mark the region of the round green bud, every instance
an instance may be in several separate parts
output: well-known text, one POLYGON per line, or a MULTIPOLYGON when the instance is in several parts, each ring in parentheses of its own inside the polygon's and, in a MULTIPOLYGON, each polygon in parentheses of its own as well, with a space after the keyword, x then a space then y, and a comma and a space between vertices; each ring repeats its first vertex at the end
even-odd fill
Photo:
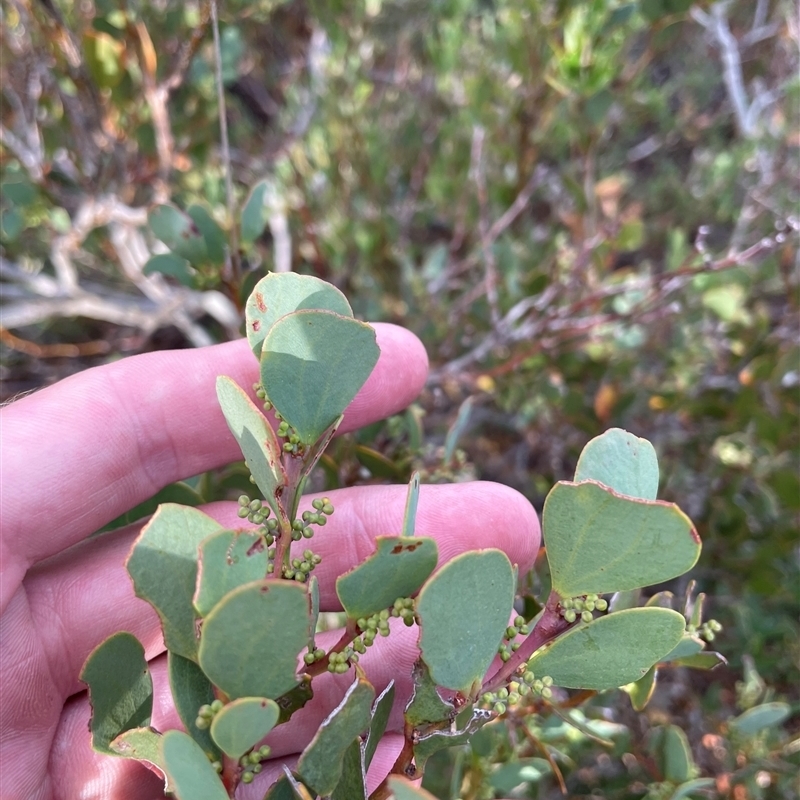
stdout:
POLYGON ((253 774, 257 774, 261 772, 262 770, 262 766, 259 762, 258 764, 255 764, 252 768, 252 772, 253 774))
POLYGON ((494 710, 498 715, 502 715, 506 712, 507 708, 505 704, 501 702, 497 702, 494 706, 494 710))
POLYGON ((577 617, 575 611, 569 608, 564 615, 565 620, 569 623, 574 623, 577 617))
POLYGON ((198 729, 203 730, 207 729, 210 725, 209 721, 206 717, 198 716, 195 721, 195 725, 198 729))
POLYGON ((321 648, 316 648, 313 652, 314 656, 316 660, 321 660, 325 655, 325 651, 321 648))
POLYGON ((198 710, 198 716, 209 717, 213 716, 214 712, 209 704, 203 704, 198 710))
POLYGON ((250 476, 249 477, 249 481, 254 484, 256 483, 255 479, 252 475, 250 476))
POLYGON ((587 623, 592 621, 593 617, 592 612, 587 610, 586 610, 581 613, 581 618, 584 623, 587 623))
POLYGON ((317 518, 315 520, 316 524, 320 526, 324 526, 327 522, 327 521, 326 517, 317 514, 317 518))
POLYGON ((239 765, 245 767, 249 765, 249 754, 246 754, 239 759, 239 765))
POLYGON ((244 507, 248 507, 250 503, 250 499, 248 495, 243 494, 239 496, 238 501, 239 506, 244 507))
POLYGON ((254 765, 260 763, 261 758, 259 753, 257 751, 253 751, 248 756, 250 764, 254 765))
POLYGON ((306 653, 303 657, 304 662, 308 665, 310 665, 314 663, 316 659, 315 658, 313 654, 314 653, 306 653))
POLYGON ((542 683, 545 687, 549 687, 553 685, 554 681, 552 677, 548 675, 542 677, 542 683))
POLYGON ((322 507, 321 510, 323 513, 329 516, 334 513, 334 509, 333 505, 329 502, 325 502, 322 507))
POLYGON ((512 652, 516 652, 520 647, 521 646, 521 642, 513 642, 510 647, 510 648, 512 652))
POLYGON ((608 604, 606 600, 601 598, 596 601, 595 606, 598 611, 606 611, 608 607, 608 604))
POLYGON ((338 664, 336 668, 336 673, 339 674, 345 674, 348 670, 348 665, 345 663, 341 663, 343 664, 338 664))
POLYGON ((505 663, 509 661, 511 656, 511 654, 506 650, 504 650, 498 654, 502 662, 505 663))
POLYGON ((720 632, 724 629, 721 623, 714 619, 708 621, 708 625, 712 631, 716 632, 720 632))
POLYGON ((284 442, 282 450, 283 449, 284 452, 292 452, 294 449, 294 445, 288 442, 284 442))
POLYGON ((501 688, 497 693, 497 697, 501 699, 505 699, 509 697, 509 693, 507 688, 501 688))
POLYGON ((515 638, 518 632, 516 627, 508 626, 505 632, 505 638, 509 640, 515 638))
POLYGON ((521 683, 518 689, 518 694, 523 697, 529 695, 531 692, 531 687, 525 683, 521 683))
POLYGON ((415 623, 415 619, 413 615, 408 615, 410 616, 404 616, 403 619, 405 626, 410 627, 414 625, 415 623))
POLYGON ((324 505, 324 501, 319 498, 317 498, 312 501, 312 507, 318 511, 322 509, 324 505))
POLYGON ((274 574, 274 563, 269 563, 267 566, 267 573, 270 574, 274 574))
POLYGON ((532 684, 535 679, 535 674, 531 671, 526 671, 523 676, 523 681, 527 684, 532 684))
POLYGON ((482 701, 483 702, 488 704, 494 702, 495 698, 495 697, 492 693, 488 692, 483 694, 481 699, 482 701))
POLYGON ((253 782, 254 776, 252 771, 247 770, 242 773, 241 778, 241 782, 245 784, 249 784, 253 782))
POLYGON ((265 759, 269 756, 271 752, 271 748, 267 745, 262 745, 259 749, 259 754, 261 759, 265 759))
POLYGON ((530 631, 530 629, 528 625, 521 625, 519 629, 519 633, 523 635, 528 635, 530 631))
POLYGON ((222 772, 223 766, 221 762, 219 761, 213 761, 211 764, 213 769, 218 773, 218 774, 222 772))
POLYGON ((313 538, 314 534, 314 532, 312 528, 307 526, 308 527, 303 528, 302 531, 302 536, 307 539, 309 539, 313 538))
POLYGON ((533 690, 539 693, 542 691, 543 687, 543 681, 539 679, 537 679, 532 682, 532 686, 533 690))
POLYGON ((518 703, 520 701, 520 697, 519 693, 515 692, 510 692, 508 698, 508 703, 511 705, 518 703))
POLYGON ((243 519, 249 516, 250 513, 248 508, 244 507, 240 507, 237 513, 238 517, 243 519))
POLYGON ((265 521, 264 515, 260 513, 250 515, 250 520, 253 524, 260 525, 265 521))
POLYGON ((572 598, 566 598, 561 601, 561 607, 565 610, 573 608, 574 602, 572 598))
POLYGON ((295 530, 291 532, 291 537, 292 541, 299 541, 303 538, 302 533, 303 532, 295 530))
POLYGON ((584 605, 585 610, 590 612, 594 611, 596 606, 595 601, 589 600, 588 599, 584 605))
POLYGON ((541 696, 546 699, 548 699, 552 697, 552 689, 548 687, 544 687, 541 691, 541 696))
POLYGON ((219 699, 215 699, 210 705, 211 710, 215 714, 219 712, 224 707, 224 703, 219 699))
POLYGON ((259 499, 253 499, 248 506, 251 511, 258 511, 262 506, 262 501, 259 499))

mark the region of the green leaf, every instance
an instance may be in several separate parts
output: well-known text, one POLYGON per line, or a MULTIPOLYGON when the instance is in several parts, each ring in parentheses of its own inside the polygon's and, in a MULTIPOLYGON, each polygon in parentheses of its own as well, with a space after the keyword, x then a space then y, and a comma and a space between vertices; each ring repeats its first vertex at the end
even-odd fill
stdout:
POLYGON ((603 691, 637 681, 681 640, 685 627, 685 621, 682 615, 672 610, 655 608, 635 608, 599 617, 587 624, 580 624, 537 650, 529 661, 529 667, 538 677, 550 675, 557 686, 603 691))
POLYGON ((364 752, 360 740, 356 739, 347 749, 343 758, 341 776, 331 796, 331 800, 367 800, 366 787, 366 768, 364 760, 364 752))
POLYGON ((388 781, 389 787, 393 794, 393 800, 437 800, 434 796, 425 790, 416 786, 406 779, 401 777, 391 776, 388 781))
POLYGON ((695 636, 689 634, 685 634, 673 650, 660 660, 665 663, 700 653, 704 648, 704 642, 695 636))
POLYGON ((326 310, 348 318, 354 316, 346 297, 334 286, 318 278, 294 273, 270 273, 256 284, 247 301, 245 311, 247 337, 255 356, 260 357, 264 340, 275 323, 286 315, 299 310, 326 310))
POLYGON ((697 562, 701 547, 699 538, 690 520, 676 505, 659 501, 647 501, 621 496, 599 484, 590 481, 581 483, 559 482, 550 492, 545 502, 543 517, 543 530, 554 590, 564 598, 589 593, 599 594, 634 589, 659 583, 683 574, 697 562))
POLYGON ((195 629, 195 614, 192 602, 196 587, 198 547, 204 539, 222 529, 218 523, 197 509, 170 504, 163 504, 138 536, 126 564, 133 581, 136 595, 150 603, 161 617, 166 648, 192 660, 197 660, 197 643, 195 629))
POLYGON ((210 705, 215 699, 213 687, 205 674, 196 663, 168 650, 168 673, 172 698, 181 720, 189 733, 212 761, 221 759, 221 753, 212 739, 208 729, 199 729, 195 723, 201 705, 210 705))
POLYGON ((335 788, 341 776, 345 753, 358 736, 369 726, 372 703, 375 695, 375 690, 366 680, 358 679, 351 684, 340 703, 323 722, 312 740, 301 755, 296 768, 297 773, 306 784, 320 795, 329 795, 335 788))
POLYGON ((395 684, 393 679, 376 699, 371 711, 372 717, 366 741, 364 745, 364 761, 365 769, 369 768, 380 740, 385 733, 395 696, 395 684))
POLYGON ((752 736, 769 727, 775 727, 783 723, 791 713, 791 708, 788 704, 781 702, 769 702, 751 708, 729 722, 729 728, 741 736, 746 737, 752 736))
POLYGON ((220 265, 224 264, 227 245, 227 239, 225 234, 213 218, 205 208, 199 205, 192 205, 187 208, 187 213, 201 233, 204 241, 208 259, 212 264, 220 265))
POLYGON ((143 647, 134 636, 126 632, 120 632, 107 639, 93 650, 87 659, 79 677, 88 687, 92 713, 90 728, 92 735, 92 746, 97 751, 112 755, 118 754, 109 746, 119 735, 129 730, 148 726, 152 712, 153 694, 152 682, 143 647))
POLYGON ((635 710, 640 712, 644 710, 651 698, 656 685, 657 671, 657 666, 653 665, 645 674, 642 678, 621 688, 630 696, 632 706, 635 710))
POLYGON ((537 782, 543 777, 551 773, 551 767, 547 760, 540 758, 525 758, 518 761, 508 762, 490 774, 488 782, 497 792, 504 795, 509 794, 520 784, 537 782))
POLYGON ((653 729, 648 748, 659 761, 664 780, 678 784, 691 779, 696 773, 696 767, 693 761, 691 750, 687 736, 681 729, 674 725, 668 725, 653 729))
POLYGON ((376 552, 353 569, 336 580, 336 592, 349 618, 355 619, 368 616, 392 605, 397 598, 411 596, 419 589, 435 568, 438 558, 438 548, 434 539, 425 537, 415 538, 377 536, 376 541, 376 552))
POLYGON ((196 272, 186 259, 174 253, 164 253, 153 256, 144 264, 142 271, 144 275, 159 273, 173 278, 183 285, 191 288, 195 287, 196 272))
POLYGON ((361 445, 356 445, 354 449, 354 454, 360 464, 368 469, 372 476, 376 478, 383 478, 391 480, 399 480, 403 475, 404 470, 397 464, 381 453, 371 448, 361 445))
POLYGON ((161 738, 161 759, 165 773, 175 795, 180 800, 229 800, 229 796, 219 776, 199 745, 189 736, 181 731, 169 730, 161 738))
POLYGON ((230 697, 259 697, 276 698, 295 687, 298 682, 296 675, 298 654, 308 643, 308 600, 304 585, 273 580, 262 580, 243 585, 229 593, 212 610, 204 620, 198 653, 200 665, 210 680, 230 697))
POLYGON ((235 437, 244 456, 246 464, 264 498, 276 516, 280 514, 280 507, 279 499, 288 482, 282 463, 282 452, 274 431, 265 417, 242 389, 233 380, 226 376, 218 376, 216 384, 217 397, 229 428, 235 437))
POLYGON ((272 326, 264 342, 261 360, 261 378, 268 397, 286 421, 296 429, 302 441, 307 444, 313 443, 342 413, 368 378, 378 360, 379 352, 374 330, 368 325, 332 312, 311 310, 294 312, 283 317, 272 326))
POLYGON ((716 785, 716 781, 712 778, 698 778, 683 783, 670 795, 669 800, 680 800, 692 796, 693 793, 704 789, 710 789, 716 785))
POLYGON ((420 486, 420 476, 417 470, 412 475, 409 483, 403 523, 402 534, 405 537, 414 537, 416 517, 418 507, 420 486))
POLYGON ((427 724, 434 724, 455 719, 457 712, 452 704, 443 700, 437 690, 436 685, 430 675, 430 671, 422 659, 418 659, 415 663, 412 672, 412 676, 414 683, 414 691, 405 711, 404 717, 406 722, 415 727, 427 724))
POLYGON ((279 708, 273 700, 259 697, 242 697, 227 704, 214 716, 210 729, 211 737, 224 753, 232 759, 238 759, 248 751, 271 731, 278 721, 279 715, 279 708))
POLYGON ((655 500, 657 496, 659 477, 659 471, 656 453, 650 442, 621 429, 612 428, 589 442, 584 448, 580 456, 573 481, 593 480, 610 488, 619 494, 646 500, 655 500))
POLYGON ((163 765, 160 760, 160 745, 161 733, 150 727, 144 727, 131 729, 121 734, 110 743, 110 749, 116 754, 120 756, 148 762, 154 765, 164 772, 163 765))
POLYGON ((482 678, 495 656, 512 611, 515 586, 514 570, 505 554, 495 548, 465 553, 453 559, 440 569, 424 586, 417 600, 417 611, 420 621, 420 650, 434 681, 447 688, 469 692, 474 684, 482 678))
POLYGON ((148 223, 154 235, 159 239, 174 253, 190 262, 194 266, 208 262, 208 254, 204 237, 192 218, 181 210, 171 205, 158 205, 148 213, 148 223))
POLYGON ((679 658, 672 661, 675 665, 698 669, 709 670, 713 669, 720 665, 728 663, 726 658, 719 653, 714 651, 709 651, 679 658))
POLYGON ((269 186, 268 182, 262 180, 254 185, 242 209, 240 226, 240 241, 245 244, 254 241, 263 233, 267 223, 269 210, 265 202, 269 186))
POLYGON ((219 531, 203 541, 199 549, 197 588, 194 600, 195 609, 200 616, 205 617, 226 594, 241 585, 265 578, 269 561, 266 542, 260 534, 244 531, 219 531))

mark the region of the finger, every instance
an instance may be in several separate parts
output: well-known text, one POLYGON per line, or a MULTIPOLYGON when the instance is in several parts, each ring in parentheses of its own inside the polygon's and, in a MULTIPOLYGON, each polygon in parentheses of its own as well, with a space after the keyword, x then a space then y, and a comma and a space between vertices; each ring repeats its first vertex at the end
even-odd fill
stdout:
MULTIPOLYGON (((502 549, 523 575, 532 568, 540 543, 540 527, 536 513, 526 498, 516 491, 501 484, 477 481, 468 483, 421 486, 414 534, 434 538, 438 544, 439 565, 468 550, 490 548, 502 549)), ((374 552, 376 535, 401 535, 408 489, 399 485, 353 487, 327 493, 335 509, 325 526, 316 529, 313 539, 299 541, 294 548, 300 552, 309 547, 323 559, 314 572, 319 581, 321 605, 324 610, 341 610, 335 591, 335 578, 352 568, 374 552)), ((208 507, 209 512, 225 526, 241 527, 235 503, 221 503, 208 507)), ((310 508, 314 494, 303 497, 301 509, 310 508)))
MULTIPOLYGON (((2 609, 29 566, 69 546, 170 483, 242 458, 216 401, 215 382, 217 375, 226 374, 248 389, 258 377, 257 363, 244 339, 240 341, 192 351, 161 352, 137 356, 76 375, 6 407, 2 412, 4 445, 0 453, 2 474, 14 477, 14 491, 4 491, 0 549, 3 565, 0 605, 2 609)), ((422 343, 409 332, 397 326, 378 324, 375 328, 382 354, 372 374, 348 409, 342 430, 349 430, 391 414, 405 407, 421 390, 428 367, 422 343)))
MULTIPOLYGON (((163 648, 158 619, 148 604, 136 597, 123 563, 138 531, 134 527, 85 541, 68 552, 31 570, 24 583, 37 635, 64 699, 82 688, 77 678, 84 660, 95 646, 117 630, 130 630, 144 643, 149 658, 163 648)), ((503 550, 523 574, 531 568, 539 546, 540 537, 537 516, 525 497, 506 486, 485 482, 422 486, 415 533, 435 538, 439 548, 439 564, 466 550, 494 546, 503 550)), ((334 579, 373 553, 375 534, 400 532, 404 512, 406 489, 401 486, 368 486, 330 492, 336 511, 310 542, 302 542, 324 557, 317 569, 323 610, 340 609, 334 579)), ((215 503, 203 509, 224 525, 235 529, 242 527, 233 503, 215 503)), ((310 497, 303 500, 310 506, 310 497)))

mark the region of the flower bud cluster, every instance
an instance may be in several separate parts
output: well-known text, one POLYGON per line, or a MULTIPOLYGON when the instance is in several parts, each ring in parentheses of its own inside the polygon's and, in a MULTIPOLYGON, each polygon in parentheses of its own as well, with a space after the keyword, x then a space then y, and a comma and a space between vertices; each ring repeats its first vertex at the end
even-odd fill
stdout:
POLYGON ((264 745, 257 750, 254 750, 240 758, 239 764, 243 769, 241 776, 242 783, 248 784, 252 782, 255 776, 261 772, 262 768, 261 762, 270 756, 271 750, 269 746, 264 745))
POLYGON ((352 647, 348 646, 343 651, 330 653, 328 656, 328 664, 327 668, 329 672, 336 674, 343 674, 348 671, 351 663, 356 663, 359 659, 359 655, 354 651, 352 647))
POLYGON ((293 558, 289 564, 283 568, 282 577, 288 580, 293 580, 303 583, 307 581, 308 577, 316 566, 322 561, 322 556, 314 553, 309 549, 303 551, 302 558, 293 558))
POLYGON ((562 599, 560 603, 560 611, 565 620, 569 623, 573 623, 579 618, 585 623, 590 622, 593 618, 593 612, 598 611, 602 612, 607 610, 608 604, 606 600, 596 594, 586 594, 588 595, 562 599))
POLYGON ((513 641, 519 634, 526 635, 531 632, 523 617, 519 615, 515 617, 513 624, 508 627, 504 634, 504 640, 498 648, 498 652, 502 661, 507 662, 510 658, 512 653, 516 651, 519 647, 521 643, 513 641), (511 642, 510 646, 504 642, 511 642))
POLYGON ((716 634, 722 631, 723 627, 717 620, 712 619, 699 626, 690 625, 687 626, 687 633, 697 636, 711 643, 716 638, 716 634))
POLYGON ((239 508, 238 513, 239 518, 246 519, 253 524, 262 526, 264 529, 264 533, 268 540, 267 545, 272 544, 274 540, 274 535, 278 527, 278 523, 276 519, 268 519, 271 512, 269 506, 259 499, 251 499, 247 494, 242 494, 238 499, 239 508))
POLYGON ((323 659, 326 655, 325 651, 321 648, 317 647, 317 648, 313 650, 309 650, 309 652, 304 655, 304 662, 308 665, 312 664, 323 659))
POLYGON ((536 695, 548 700, 552 695, 553 678, 549 676, 544 676, 540 679, 535 678, 535 674, 524 665, 518 672, 516 680, 510 682, 506 688, 502 688, 495 692, 485 692, 480 699, 481 707, 489 709, 500 715, 506 712, 509 707, 517 704, 526 696, 536 695))
POLYGON ((198 729, 203 730, 209 728, 214 717, 224 706, 223 701, 216 699, 210 704, 203 704, 198 710, 198 714, 194 724, 198 729))
POLYGON ((253 389, 258 399, 263 401, 263 407, 266 412, 272 411, 273 406, 267 397, 266 392, 262 385, 258 382, 253 384, 253 389))

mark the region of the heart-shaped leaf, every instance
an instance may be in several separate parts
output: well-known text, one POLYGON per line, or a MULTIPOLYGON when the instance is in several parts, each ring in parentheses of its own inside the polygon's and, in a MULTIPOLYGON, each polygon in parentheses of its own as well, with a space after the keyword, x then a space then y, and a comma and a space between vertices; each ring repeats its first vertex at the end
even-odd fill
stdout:
POLYGON ((609 614, 573 628, 537 650, 527 664, 538 677, 550 675, 557 686, 603 691, 637 681, 679 642, 685 630, 685 618, 675 611, 658 608, 636 608, 609 614))
POLYGON ((161 617, 165 643, 168 649, 192 660, 197 658, 197 643, 195 629, 195 614, 192 602, 196 587, 198 547, 205 538, 223 529, 218 523, 197 509, 170 504, 160 506, 136 540, 126 565, 133 581, 136 595, 149 602, 161 617))
POLYGON ((129 730, 148 726, 152 712, 153 692, 152 681, 141 643, 130 633, 120 632, 107 639, 92 651, 82 669, 80 679, 87 684, 92 711, 91 723, 92 745, 95 750, 111 755, 118 754, 109 746, 117 737, 129 730))
POLYGON ((265 578, 269 561, 266 543, 261 535, 245 531, 220 531, 203 541, 199 549, 197 588, 194 600, 194 606, 200 616, 206 616, 227 593, 246 583, 265 578))
POLYGON ((659 471, 657 457, 655 450, 650 442, 619 428, 612 428, 589 442, 584 448, 580 456, 575 473, 574 482, 592 480, 600 483, 623 495, 649 500, 656 500, 659 481, 659 471))
POLYGON ((339 577, 336 582, 336 590, 343 607, 351 619, 369 616, 392 605, 397 598, 411 596, 419 589, 435 568, 438 558, 438 549, 434 539, 425 537, 414 538, 379 536, 376 540, 376 552, 348 573, 339 577))
POLYGON ((272 580, 262 580, 243 585, 227 594, 205 618, 198 651, 199 663, 210 680, 231 698, 248 697, 277 698, 297 685, 297 655, 307 645, 309 607, 305 587, 299 584, 272 580))
POLYGON ((699 538, 690 520, 676 505, 660 501, 646 501, 623 496, 597 483, 588 481, 581 483, 559 482, 550 492, 545 503, 543 515, 543 530, 554 590, 564 598, 587 593, 610 593, 657 584, 685 573, 697 562, 701 547, 699 538))
POLYGON ((213 740, 229 758, 238 759, 248 751, 273 729, 279 719, 279 708, 273 700, 259 697, 242 697, 227 704, 214 716, 210 729, 213 740))
POLYGON ((160 758, 172 791, 179 800, 229 800, 229 796, 217 773, 201 748, 192 738, 182 731, 169 730, 161 738, 160 758))
POLYGON ((245 310, 247 335, 251 348, 257 357, 261 355, 263 342, 273 326, 281 317, 299 310, 327 310, 345 317, 353 317, 353 312, 345 296, 334 286, 318 278, 294 273, 270 273, 256 284, 247 301, 245 310))
POLYGON ((235 437, 244 456, 246 464, 263 496, 276 515, 280 514, 279 498, 287 484, 287 478, 281 462, 282 452, 272 427, 264 416, 241 388, 227 376, 219 376, 216 383, 217 397, 229 428, 235 437))
POLYGON ((421 628, 420 649, 434 681, 447 688, 469 692, 474 684, 482 678, 495 656, 512 611, 515 586, 514 570, 505 554, 497 549, 468 552, 454 558, 433 575, 420 592, 416 606, 421 628))
POLYGON ((379 350, 373 329, 368 325, 332 312, 311 310, 295 312, 282 317, 273 325, 264 341, 261 359, 261 379, 267 396, 286 421, 295 428, 301 440, 307 444, 313 443, 343 412, 370 375, 379 357, 379 350))
POLYGON ((302 780, 319 795, 324 796, 333 792, 341 776, 344 757, 348 749, 360 734, 370 725, 371 708, 375 693, 374 687, 363 679, 358 679, 351 684, 340 703, 323 722, 312 740, 300 756, 296 769, 302 780))

